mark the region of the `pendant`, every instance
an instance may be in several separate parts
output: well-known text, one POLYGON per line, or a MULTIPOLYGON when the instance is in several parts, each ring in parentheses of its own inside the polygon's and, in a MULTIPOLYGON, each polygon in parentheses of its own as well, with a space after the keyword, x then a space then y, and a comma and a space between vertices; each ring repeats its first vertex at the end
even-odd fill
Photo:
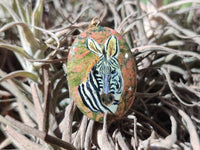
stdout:
POLYGON ((114 30, 110 28, 106 27, 98 26, 98 20, 93 20, 91 24, 87 30, 83 32, 77 37, 73 43, 70 51, 68 56, 67 69, 67 75, 69 88, 70 92, 70 96, 74 101, 82 113, 86 115, 89 118, 99 122, 103 122, 104 113, 108 111, 108 117, 112 120, 117 119, 123 116, 131 106, 133 102, 135 96, 136 88, 136 67, 134 58, 126 42, 121 35, 114 30))

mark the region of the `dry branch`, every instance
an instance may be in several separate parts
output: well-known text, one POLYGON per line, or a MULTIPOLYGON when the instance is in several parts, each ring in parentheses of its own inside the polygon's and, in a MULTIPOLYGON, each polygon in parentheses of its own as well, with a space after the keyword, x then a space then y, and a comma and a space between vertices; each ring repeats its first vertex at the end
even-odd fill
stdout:
MULTIPOLYGON (((50 144, 54 144, 64 148, 72 150, 76 150, 76 148, 72 145, 62 140, 47 134, 48 133, 46 133, 42 131, 40 131, 36 129, 26 125, 8 116, 6 116, 6 119, 11 123, 17 128, 26 133, 32 135, 41 139, 44 141, 45 141, 50 144)), ((23 143, 23 140, 21 141, 22 140, 18 141, 23 143)))

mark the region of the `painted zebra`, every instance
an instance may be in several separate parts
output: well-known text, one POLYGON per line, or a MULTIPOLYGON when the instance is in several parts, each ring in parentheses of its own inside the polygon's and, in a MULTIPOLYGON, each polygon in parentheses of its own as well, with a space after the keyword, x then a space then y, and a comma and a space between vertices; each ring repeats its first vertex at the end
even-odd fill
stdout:
POLYGON ((98 56, 98 62, 92 68, 88 74, 86 82, 83 82, 79 85, 78 90, 84 104, 92 111, 98 113, 100 112, 103 113, 107 111, 111 113, 115 113, 117 110, 119 103, 123 90, 123 79, 119 64, 117 59, 120 52, 119 46, 118 44, 118 40, 116 36, 113 35, 109 37, 105 43, 103 50, 101 48, 97 42, 93 39, 91 38, 87 38, 86 41, 86 45, 88 49, 89 50, 93 53, 98 56))

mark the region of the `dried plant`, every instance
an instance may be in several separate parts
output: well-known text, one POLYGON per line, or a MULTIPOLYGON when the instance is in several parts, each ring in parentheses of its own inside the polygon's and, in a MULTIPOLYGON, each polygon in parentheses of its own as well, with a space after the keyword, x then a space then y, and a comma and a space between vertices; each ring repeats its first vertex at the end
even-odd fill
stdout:
POLYGON ((0 149, 36 149, 40 150, 47 149, 110 149, 122 150, 135 149, 172 149, 177 150, 184 149, 200 150, 200 144, 200 87, 200 35, 200 0, 184 0, 171 2, 167 0, 151 0, 145 1, 133 0, 126 0, 120 1, 108 0, 102 1, 96 0, 78 1, 80 0, 58 1, 54 0, 50 1, 39 0, 35 1, 11 0, 12 1, 0 0, 0 63, 0 134, 0 149), (77 35, 87 28, 93 17, 99 17, 102 21, 101 25, 113 28, 123 35, 135 57, 138 69, 137 76, 138 83, 136 96, 133 105, 126 116, 108 126, 106 114, 103 125, 90 120, 79 111, 73 101, 70 100, 66 76, 67 55, 73 42, 77 35))

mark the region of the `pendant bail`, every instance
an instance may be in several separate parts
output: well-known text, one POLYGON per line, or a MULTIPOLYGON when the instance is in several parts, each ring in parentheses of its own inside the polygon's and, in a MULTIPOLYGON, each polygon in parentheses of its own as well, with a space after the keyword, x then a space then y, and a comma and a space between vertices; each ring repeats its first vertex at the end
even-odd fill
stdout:
POLYGON ((94 17, 91 21, 88 27, 89 28, 93 27, 94 26, 98 26, 101 22, 101 21, 98 17, 94 17))

